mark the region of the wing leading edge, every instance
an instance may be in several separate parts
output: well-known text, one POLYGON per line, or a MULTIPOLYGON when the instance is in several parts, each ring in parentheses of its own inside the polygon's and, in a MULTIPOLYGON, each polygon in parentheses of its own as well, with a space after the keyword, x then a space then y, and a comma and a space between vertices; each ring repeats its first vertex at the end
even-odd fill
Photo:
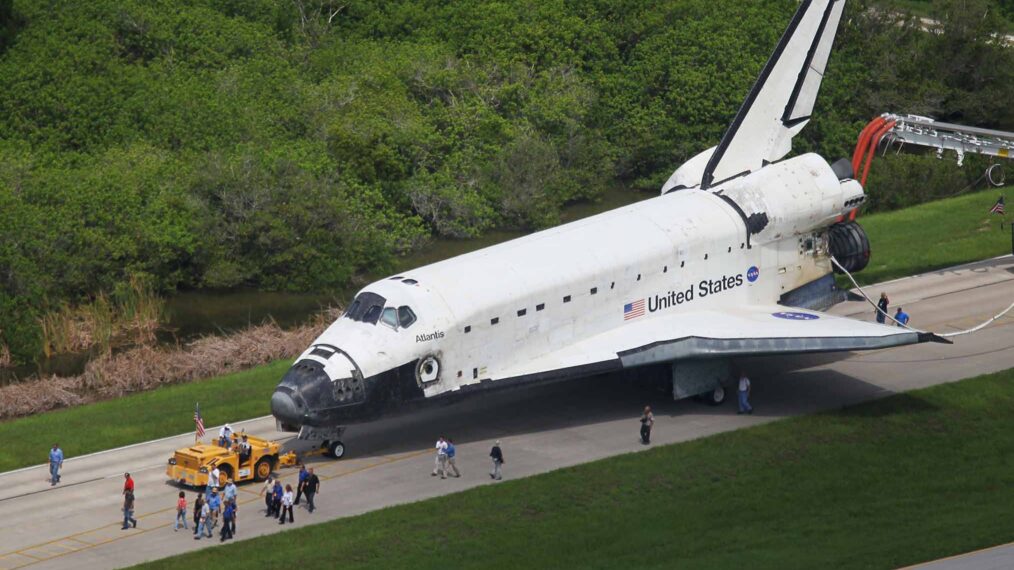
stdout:
POLYGON ((932 334, 850 319, 819 312, 774 305, 755 305, 719 311, 703 311, 648 318, 632 322, 538 358, 523 363, 505 372, 503 379, 562 377, 689 359, 880 349, 943 339, 932 334))

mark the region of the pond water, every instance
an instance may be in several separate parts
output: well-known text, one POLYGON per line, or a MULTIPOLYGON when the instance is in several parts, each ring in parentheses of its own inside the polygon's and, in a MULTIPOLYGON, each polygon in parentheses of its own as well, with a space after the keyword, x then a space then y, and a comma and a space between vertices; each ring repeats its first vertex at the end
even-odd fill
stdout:
MULTIPOLYGON (((203 335, 229 333, 270 320, 285 328, 303 323, 312 315, 330 305, 342 305, 356 291, 352 290, 329 294, 273 292, 241 289, 225 291, 196 290, 180 292, 166 300, 168 323, 158 335, 160 342, 167 343, 184 342, 203 335)), ((400 260, 396 270, 401 271, 429 264, 526 235, 523 231, 494 230, 472 239, 435 239, 400 260)), ((34 374, 72 375, 80 373, 93 354, 81 353, 54 356, 29 365, 10 368, 0 368, 0 385, 13 383, 34 374)), ((606 192, 598 201, 577 203, 566 206, 560 215, 563 224, 659 195, 655 192, 640 192, 622 188, 615 188, 606 192)))

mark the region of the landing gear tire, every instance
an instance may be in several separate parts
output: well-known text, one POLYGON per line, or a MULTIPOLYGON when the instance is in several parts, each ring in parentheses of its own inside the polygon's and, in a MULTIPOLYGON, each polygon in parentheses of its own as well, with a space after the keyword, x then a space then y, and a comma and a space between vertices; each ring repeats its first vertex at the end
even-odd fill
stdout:
POLYGON ((335 441, 333 442, 326 442, 327 451, 327 455, 332 458, 337 460, 342 458, 345 454, 345 447, 342 441, 335 441))
POLYGON ((722 404, 726 399, 726 389, 722 386, 718 386, 713 391, 703 394, 704 397, 708 404, 712 406, 717 406, 722 404))

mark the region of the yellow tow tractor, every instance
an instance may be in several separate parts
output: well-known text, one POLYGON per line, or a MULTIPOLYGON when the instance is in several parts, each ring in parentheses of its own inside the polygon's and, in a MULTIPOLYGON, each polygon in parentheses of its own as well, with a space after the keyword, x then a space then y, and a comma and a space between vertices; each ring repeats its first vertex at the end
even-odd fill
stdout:
POLYGON ((195 487, 203 487, 207 485, 210 472, 217 466, 220 472, 220 482, 230 479, 237 483, 248 481, 264 481, 275 468, 292 466, 298 463, 297 455, 291 451, 280 455, 280 444, 247 434, 247 441, 251 447, 250 456, 242 461, 239 451, 239 442, 242 434, 231 435, 231 445, 227 448, 212 444, 196 444, 189 447, 178 449, 168 461, 167 474, 170 479, 184 485, 195 487))

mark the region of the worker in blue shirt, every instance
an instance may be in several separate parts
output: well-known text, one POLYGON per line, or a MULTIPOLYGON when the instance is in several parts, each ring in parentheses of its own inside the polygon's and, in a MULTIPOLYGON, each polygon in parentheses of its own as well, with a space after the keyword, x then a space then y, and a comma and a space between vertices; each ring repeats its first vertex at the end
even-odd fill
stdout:
POLYGON ((909 315, 903 311, 901 307, 899 306, 895 315, 894 314, 894 319, 898 326, 903 326, 907 325, 910 319, 909 315))
POLYGON ((446 452, 447 456, 447 463, 449 467, 449 471, 453 470, 453 477, 460 477, 460 473, 456 466, 456 449, 453 443, 453 439, 448 439, 446 452))
POLYGON ((305 465, 300 465, 300 470, 298 474, 297 490, 296 495, 294 502, 294 505, 298 505, 300 503, 300 499, 302 495, 305 491, 305 485, 308 478, 309 474, 305 465))
POLYGON ((63 452, 59 447, 57 443, 54 443, 49 454, 49 463, 51 478, 51 487, 60 482, 60 477, 59 470, 61 469, 64 458, 63 452))
POLYGON ((209 508, 211 520, 210 528, 214 528, 217 524, 221 510, 222 502, 221 497, 218 493, 217 487, 215 487, 207 497, 206 502, 209 508))

